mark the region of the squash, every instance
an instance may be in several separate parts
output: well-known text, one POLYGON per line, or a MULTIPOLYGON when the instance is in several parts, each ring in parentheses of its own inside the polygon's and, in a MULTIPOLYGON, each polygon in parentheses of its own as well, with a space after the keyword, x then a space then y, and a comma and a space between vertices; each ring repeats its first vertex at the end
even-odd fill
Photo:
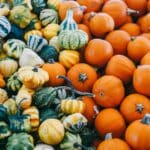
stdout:
POLYGON ((7 111, 6 106, 5 108, 3 104, 0 104, 0 121, 5 120, 7 117, 7 111))
POLYGON ((11 132, 8 126, 5 122, 1 121, 0 122, 0 140, 4 139, 10 136, 11 134, 11 132))
POLYGON ((63 140, 64 136, 64 131, 65 133, 63 125, 59 120, 55 119, 48 119, 43 122, 42 123, 39 128, 38 133, 41 141, 45 143, 46 144, 54 145, 58 144, 63 140))
POLYGON ((9 39, 8 41, 4 43, 3 47, 4 51, 8 54, 7 55, 16 59, 18 59, 21 55, 26 45, 23 41, 15 39, 9 39))
POLYGON ((26 7, 22 5, 20 5, 13 7, 14 8, 10 11, 10 15, 9 18, 11 22, 17 25, 21 28, 23 28, 27 27, 27 24, 28 26, 31 20, 31 13, 29 9, 29 8, 26 7))
POLYGON ((18 67, 17 61, 13 60, 15 59, 8 58, 6 58, 0 61, 0 70, 1 74, 5 77, 10 77, 13 73, 17 71, 18 67))
POLYGON ((4 79, 2 75, 0 73, 0 88, 4 87, 6 84, 4 79))
POLYGON ((11 25, 7 18, 4 16, 0 16, 0 28, 1 26, 0 31, 1 35, 0 33, 0 38, 4 38, 10 33, 11 29, 11 25))
POLYGON ((48 8, 58 10, 60 2, 62 1, 60 0, 47 0, 47 6, 48 8))
POLYGON ((39 17, 41 22, 43 26, 47 26, 49 24, 54 23, 58 24, 59 19, 58 18, 58 14, 55 10, 51 9, 45 9, 40 12, 40 16, 39 17))
POLYGON ((33 51, 37 52, 41 51, 44 46, 48 45, 48 44, 47 40, 41 37, 42 36, 34 35, 29 35, 27 40, 27 44, 28 48, 32 49, 33 51))
POLYGON ((0 104, 3 104, 8 98, 8 97, 7 93, 4 89, 0 88, 0 104))
POLYGON ((54 148, 52 146, 44 144, 37 144, 34 149, 35 150, 46 150, 44 149, 49 150, 54 150, 54 148))
POLYGON ((24 85, 28 88, 34 89, 37 88, 41 87, 44 83, 46 83, 49 79, 48 73, 42 69, 37 67, 27 66, 23 67, 22 67, 18 70, 18 74, 20 79, 24 85))
POLYGON ((13 135, 8 138, 8 141, 6 147, 7 150, 14 150, 19 149, 17 148, 24 149, 33 150, 34 146, 33 141, 33 137, 30 135, 26 133, 14 133, 13 135))
POLYGON ((49 41, 49 45, 55 47, 55 48, 57 51, 58 53, 60 51, 60 47, 58 41, 58 36, 56 36, 52 37, 49 41))
POLYGON ((9 6, 7 3, 0 3, 0 16, 7 16, 8 15, 10 11, 9 6))
POLYGON ((78 113, 74 113, 74 114, 68 116, 63 120, 63 124, 66 130, 68 130, 70 132, 74 133, 78 133, 82 131, 83 129, 87 124, 87 120, 82 114, 78 113))

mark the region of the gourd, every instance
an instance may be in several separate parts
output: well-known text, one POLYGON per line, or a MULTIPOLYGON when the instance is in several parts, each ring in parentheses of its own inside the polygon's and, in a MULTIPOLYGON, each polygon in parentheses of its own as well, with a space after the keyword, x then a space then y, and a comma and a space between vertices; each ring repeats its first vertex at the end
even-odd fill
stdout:
POLYGON ((60 51, 60 47, 58 41, 58 36, 56 36, 52 37, 49 41, 49 45, 55 47, 55 48, 57 51, 58 53, 60 51))
POLYGON ((34 149, 35 150, 46 150, 44 149, 49 150, 54 150, 54 148, 52 146, 44 144, 37 144, 34 149))
POLYGON ((64 129, 63 125, 59 120, 55 119, 48 119, 43 122, 42 123, 39 128, 38 133, 41 141, 45 143, 46 144, 54 145, 58 144, 63 140, 64 136, 64 129))
POLYGON ((4 38, 10 33, 11 29, 11 25, 7 18, 4 16, 0 16, 0 28, 1 26, 0 31, 0 38, 4 38))
POLYGON ((1 105, 0 103, 0 121, 5 120, 7 117, 7 110, 2 103, 1 105))
POLYGON ((14 60, 10 58, 6 58, 0 61, 0 70, 1 74, 5 77, 10 77, 13 73, 17 71, 18 67, 17 61, 14 60))
POLYGON ((4 139, 10 136, 11 134, 11 132, 8 126, 5 122, 1 121, 0 122, 0 140, 4 139))
POLYGON ((9 6, 7 3, 0 3, 0 16, 7 16, 8 15, 10 11, 9 6))
POLYGON ((66 130, 68 130, 70 132, 74 133, 78 133, 82 131, 83 129, 87 124, 87 120, 82 114, 78 113, 74 113, 74 114, 68 116, 63 120, 63 124, 66 130))
POLYGON ((0 88, 0 104, 3 104, 8 98, 8 97, 7 93, 4 89, 0 88))
POLYGON ((2 75, 0 73, 0 88, 4 87, 5 85, 6 84, 4 79, 2 75))
POLYGON ((60 2, 62 1, 59 0, 48 0, 47 3, 48 8, 49 8, 53 9, 58 10, 60 2))
POLYGON ((8 54, 7 55, 16 59, 18 59, 21 55, 26 45, 23 41, 15 39, 9 39, 8 41, 4 43, 3 47, 4 51, 8 54))
POLYGON ((7 150, 14 150, 19 149, 17 148, 24 149, 33 150, 34 146, 33 141, 34 143, 33 138, 32 136, 28 134, 23 132, 24 133, 15 133, 11 136, 8 138, 8 141, 6 147, 7 150))
POLYGON ((10 11, 10 15, 9 18, 11 22, 17 25, 21 28, 23 28, 27 27, 27 24, 28 26, 31 20, 31 13, 29 9, 29 8, 26 7, 22 5, 20 5, 13 7, 14 8, 10 11))
POLYGON ((27 40, 27 44, 28 48, 29 48, 35 51, 36 52, 37 52, 41 51, 44 46, 48 45, 48 44, 47 40, 40 36, 36 35, 29 35, 27 40))
POLYGON ((37 88, 41 87, 42 85, 46 83, 49 79, 48 73, 42 69, 37 67, 27 66, 23 67, 22 67, 18 70, 18 74, 23 84, 28 88, 34 89, 37 88))
POLYGON ((58 24, 59 19, 58 18, 58 14, 55 10, 51 9, 45 9, 40 12, 40 17, 39 17, 41 22, 43 26, 47 26, 49 24, 54 23, 58 24))
POLYGON ((8 78, 7 83, 7 88, 12 91, 15 92, 19 90, 21 88, 22 84, 21 80, 20 79, 17 72, 15 73, 8 78))

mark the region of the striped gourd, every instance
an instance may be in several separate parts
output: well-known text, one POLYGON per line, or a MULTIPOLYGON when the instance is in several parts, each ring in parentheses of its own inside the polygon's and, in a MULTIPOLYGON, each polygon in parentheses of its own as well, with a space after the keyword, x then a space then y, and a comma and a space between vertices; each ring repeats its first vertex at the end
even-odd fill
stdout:
POLYGON ((15 39, 12 39, 8 40, 5 44, 4 42, 3 48, 7 54, 8 56, 18 59, 21 55, 26 45, 23 41, 15 39))
POLYGON ((41 11, 40 14, 40 21, 41 21, 43 26, 45 26, 51 23, 56 23, 57 24, 59 20, 58 18, 58 14, 55 10, 51 9, 45 9, 41 11))
POLYGON ((40 36, 36 35, 29 35, 28 37, 27 44, 28 48, 29 48, 35 51, 36 52, 42 51, 41 50, 44 46, 48 45, 48 44, 47 40, 40 36))
POLYGON ((10 33, 11 29, 11 25, 7 18, 4 16, 0 16, 0 38, 4 38, 10 33))
POLYGON ((84 113, 85 109, 85 105, 82 101, 69 99, 66 99, 62 100, 60 105, 61 109, 61 111, 67 114, 80 113, 84 113))

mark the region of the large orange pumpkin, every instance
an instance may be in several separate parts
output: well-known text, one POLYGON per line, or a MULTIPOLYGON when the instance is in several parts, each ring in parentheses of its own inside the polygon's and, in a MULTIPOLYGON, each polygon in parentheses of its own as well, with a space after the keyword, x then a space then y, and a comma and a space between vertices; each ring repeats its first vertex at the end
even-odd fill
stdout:
POLYGON ((146 113, 150 113, 150 100, 146 97, 140 94, 131 94, 127 96, 123 101, 120 107, 120 111, 128 123, 132 122, 133 121, 140 119, 142 119, 146 113))
POLYGON ((118 78, 114 76, 110 75, 105 75, 101 77, 95 82, 95 84, 93 86, 93 90, 92 90, 94 95, 95 95, 94 99, 98 105, 108 108, 109 107, 115 107, 119 105, 123 99, 125 94, 125 91, 122 81, 118 78))
POLYGON ((139 36, 142 36, 148 39, 149 41, 150 39, 150 33, 144 33, 139 36))
POLYGON ((150 65, 141 65, 143 66, 139 66, 135 71, 133 77, 133 83, 134 87, 137 92, 147 96, 150 96, 150 65))
POLYGON ((134 71, 136 68, 136 67, 132 61, 132 59, 131 61, 128 57, 121 55, 116 55, 112 57, 108 63, 106 67, 106 70, 105 71, 107 75, 113 75, 119 78, 125 83, 129 83, 131 81, 134 71))
POLYGON ((95 120, 95 127, 98 132, 99 133, 101 137, 103 137, 108 133, 112 133, 112 135, 114 138, 117 137, 118 137, 118 138, 123 136, 124 132, 125 132, 126 126, 124 119, 120 113, 116 109, 108 108, 103 110, 97 115, 97 116, 95 120))
POLYGON ((95 15, 94 11, 93 13, 91 12, 87 12, 89 13, 85 13, 82 20, 82 23, 88 26, 89 28, 90 24, 90 19, 95 15))
POLYGON ((148 0, 147 5, 147 11, 150 12, 150 0, 148 0))
POLYGON ((141 60, 141 65, 150 65, 150 52, 149 52, 145 55, 144 56, 141 60))
POLYGON ((73 85, 75 88, 76 89, 80 91, 90 91, 93 85, 97 79, 97 74, 95 70, 89 65, 84 63, 80 63, 78 64, 77 64, 70 68, 67 74, 67 76, 71 81, 73 85))
POLYGON ((5 81, 2 75, 0 73, 0 88, 5 86, 5 81))
POLYGON ((90 64, 95 66, 102 67, 106 65, 106 64, 112 56, 113 54, 113 49, 110 43, 104 40, 100 39, 94 39, 90 41, 87 46, 85 50, 85 54, 84 52, 86 62, 90 64))
POLYGON ((106 40, 111 43, 112 46, 115 54, 126 54, 127 52, 127 46, 130 40, 131 39, 129 34, 125 31, 119 30, 115 30, 113 31, 108 34, 107 35, 105 39, 106 40))

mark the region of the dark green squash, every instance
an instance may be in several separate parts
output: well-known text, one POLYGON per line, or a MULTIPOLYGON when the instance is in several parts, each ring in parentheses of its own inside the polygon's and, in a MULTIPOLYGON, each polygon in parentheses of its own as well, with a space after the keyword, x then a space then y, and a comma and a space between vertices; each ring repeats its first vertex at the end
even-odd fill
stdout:
POLYGON ((0 105, 0 120, 5 120, 7 116, 7 110, 1 103, 0 105))

